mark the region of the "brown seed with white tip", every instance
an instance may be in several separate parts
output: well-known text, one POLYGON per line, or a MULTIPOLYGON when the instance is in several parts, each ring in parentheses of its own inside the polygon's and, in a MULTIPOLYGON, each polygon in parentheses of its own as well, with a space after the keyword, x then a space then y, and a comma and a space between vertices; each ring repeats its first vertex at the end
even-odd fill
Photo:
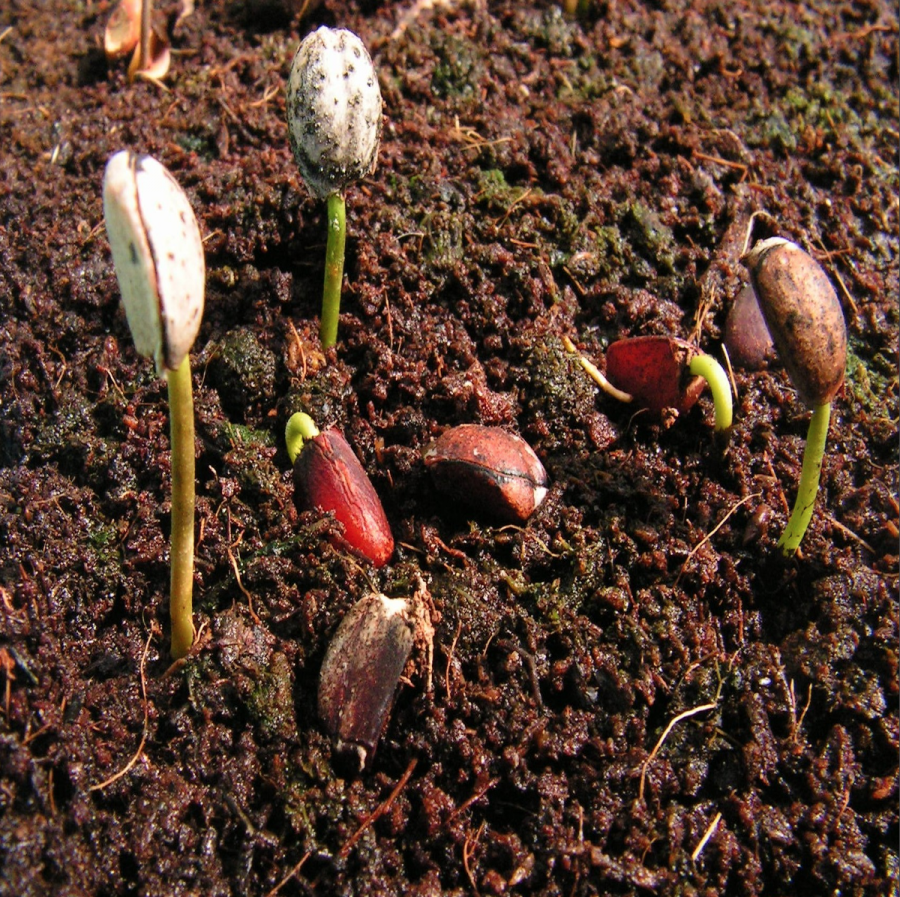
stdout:
POLYGON ((450 499, 486 516, 502 522, 525 522, 547 496, 547 472, 531 447, 519 436, 499 428, 469 424, 450 428, 424 450, 423 459, 437 488, 450 499))

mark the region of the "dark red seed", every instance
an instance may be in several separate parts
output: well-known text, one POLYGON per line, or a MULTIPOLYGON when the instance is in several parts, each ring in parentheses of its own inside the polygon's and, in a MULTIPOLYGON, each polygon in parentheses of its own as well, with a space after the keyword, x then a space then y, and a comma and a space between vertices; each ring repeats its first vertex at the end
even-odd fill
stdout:
POLYGON ((522 438, 500 428, 475 425, 462 425, 447 430, 423 451, 423 460, 438 490, 455 502, 498 521, 521 522, 526 520, 542 502, 547 493, 547 474, 536 454, 522 438))
POLYGON ((336 544, 379 567, 387 563, 393 553, 394 540, 380 500, 362 465, 342 434, 331 427, 305 443, 295 461, 293 472, 295 489, 295 502, 300 510, 316 510, 322 513, 332 513, 342 527, 341 537, 336 538, 336 544))
POLYGON ((695 346, 679 338, 663 336, 643 336, 618 340, 609 346, 606 357, 606 377, 616 388, 630 394, 638 405, 658 414, 669 407, 683 413, 694 405, 702 392, 705 384, 704 378, 692 376, 688 369, 691 359, 700 352, 695 346))
POLYGON ((415 641, 415 622, 406 599, 392 599, 380 593, 370 593, 355 605, 342 621, 330 643, 321 669, 318 696, 319 714, 335 743, 335 752, 358 773, 370 764, 389 711, 396 688, 415 641))

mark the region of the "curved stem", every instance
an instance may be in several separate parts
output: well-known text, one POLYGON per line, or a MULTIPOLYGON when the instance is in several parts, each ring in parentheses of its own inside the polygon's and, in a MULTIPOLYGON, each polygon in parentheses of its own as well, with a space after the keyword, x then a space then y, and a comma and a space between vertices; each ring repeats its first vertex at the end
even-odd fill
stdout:
POLYGON ((817 496, 830 418, 830 402, 813 408, 806 444, 804 451, 801 473, 796 500, 787 526, 778 543, 784 554, 788 556, 797 550, 809 525, 817 496))
POLYGON ((715 416, 715 432, 721 432, 731 428, 733 415, 731 389, 726 373, 719 363, 711 356, 701 353, 693 357, 689 364, 689 370, 693 375, 703 377, 708 383, 714 404, 715 416))
POLYGON ((292 415, 287 424, 285 432, 286 446, 292 465, 302 450, 304 442, 314 438, 319 435, 319 430, 310 416, 302 411, 292 415))
POLYGON ((195 472, 194 420, 190 364, 186 356, 179 369, 167 371, 167 377, 170 411, 171 446, 172 507, 171 530, 171 575, 170 612, 172 633, 171 654, 177 660, 188 653, 193 642, 192 603, 194 536, 195 472))
POLYGON ((345 202, 341 193, 332 193, 327 200, 328 232, 326 250, 325 277, 322 313, 320 325, 320 338, 324 349, 328 349, 336 343, 337 339, 345 250, 346 227, 345 202))

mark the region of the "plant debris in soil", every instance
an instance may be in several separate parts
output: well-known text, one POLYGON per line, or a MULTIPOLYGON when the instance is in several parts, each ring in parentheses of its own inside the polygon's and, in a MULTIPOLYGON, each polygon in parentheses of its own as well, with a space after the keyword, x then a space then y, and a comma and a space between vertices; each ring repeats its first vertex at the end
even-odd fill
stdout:
POLYGON ((900 887, 898 855, 898 24, 895 6, 875 0, 826 4, 588 3, 572 18, 550 3, 309 4, 264 0, 156 6, 173 50, 165 82, 127 81, 125 61, 107 64, 102 48, 110 3, 7 0, 0 19, 0 894, 16 895, 588 894, 884 895, 900 887), (604 349, 619 337, 676 335, 719 358, 728 309, 747 281, 738 260, 750 214, 761 209, 769 232, 799 243, 823 264, 839 294, 850 333, 846 384, 835 400, 817 507, 798 556, 784 560, 776 546, 796 491, 808 414, 779 366, 735 371, 735 422, 727 444, 713 438, 709 393, 681 416, 654 417, 600 395, 563 339, 602 369, 604 349), (158 157, 187 192, 202 228, 208 273, 206 313, 194 351, 197 494, 194 650, 175 667, 168 660, 169 434, 165 384, 131 344, 102 223, 101 180, 107 158, 122 147, 158 157), (286 73, 301 37, 323 23, 356 31, 373 55, 385 104, 383 140, 376 172, 347 191, 348 237, 339 344, 323 355, 317 338, 324 265, 325 207, 305 190, 291 156, 284 113, 286 73), (369 768, 355 776, 338 763, 315 707, 319 670, 338 623, 366 593, 410 598, 421 576, 433 600, 433 690, 415 650, 369 768), (380 495, 397 545, 391 563, 375 572, 334 545, 334 519, 296 510, 283 426, 300 409, 344 433, 380 495), (424 471, 421 450, 447 428, 475 422, 522 435, 547 469, 550 493, 526 523, 506 526, 449 506, 424 471))

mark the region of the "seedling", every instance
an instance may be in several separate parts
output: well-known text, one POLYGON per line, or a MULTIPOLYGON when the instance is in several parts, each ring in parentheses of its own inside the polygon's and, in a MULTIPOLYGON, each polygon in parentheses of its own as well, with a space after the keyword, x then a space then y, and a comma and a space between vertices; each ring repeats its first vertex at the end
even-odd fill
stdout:
POLYGON ((462 425, 447 430, 423 451, 423 460, 438 490, 451 500, 484 515, 504 522, 521 523, 531 516, 547 494, 547 474, 536 454, 522 438, 501 428, 476 425, 462 425))
MULTIPOLYGON (((709 386, 714 405, 716 433, 730 430, 733 415, 731 388, 724 370, 715 360, 684 340, 665 336, 644 336, 619 340, 608 346, 605 377, 589 362, 581 356, 581 364, 603 390, 620 401, 633 402, 655 414, 660 414, 669 408, 683 414, 694 405, 702 392, 705 383, 709 386)), ((567 341, 568 351, 575 351, 574 345, 567 341)))
POLYGON ((364 468, 342 434, 333 427, 320 432, 310 416, 302 412, 292 415, 287 424, 285 436, 288 453, 292 463, 296 503, 299 510, 315 510, 321 513, 332 513, 342 528, 342 533, 333 542, 378 567, 385 565, 393 553, 394 541, 383 507, 364 468))
POLYGON ((327 200, 328 223, 324 289, 320 333, 323 349, 331 348, 337 340, 346 233, 346 213, 343 192, 349 185, 374 171, 382 127, 382 100, 376 73, 370 57, 358 36, 347 30, 322 26, 303 40, 293 60, 288 83, 286 110, 291 148, 301 174, 309 190, 318 198, 327 200))
POLYGON ((138 353, 154 359, 158 373, 167 380, 170 407, 172 492, 171 571, 170 611, 172 630, 171 655, 177 659, 187 655, 193 642, 192 605, 195 483, 194 424, 189 353, 199 329, 204 306, 205 262, 199 227, 186 195, 168 171, 153 158, 122 150, 110 158, 105 171, 103 187, 104 216, 119 287, 128 322, 138 353))
POLYGON ((831 401, 842 385, 846 366, 847 330, 840 301, 822 266, 796 244, 779 237, 758 241, 740 260, 747 268, 769 330, 779 355, 800 397, 812 411, 807 441, 804 452, 798 492, 788 524, 778 543, 785 555, 793 554, 798 548, 810 522, 817 495, 830 417, 831 401))
POLYGON ((390 598, 378 592, 369 593, 352 608, 341 622, 330 643, 321 668, 318 696, 319 714, 335 743, 335 752, 358 773, 371 764, 377 744, 386 721, 398 683, 414 645, 419 644, 425 652, 427 689, 431 691, 431 672, 433 653, 433 604, 424 582, 419 578, 417 592, 410 598, 390 598))

